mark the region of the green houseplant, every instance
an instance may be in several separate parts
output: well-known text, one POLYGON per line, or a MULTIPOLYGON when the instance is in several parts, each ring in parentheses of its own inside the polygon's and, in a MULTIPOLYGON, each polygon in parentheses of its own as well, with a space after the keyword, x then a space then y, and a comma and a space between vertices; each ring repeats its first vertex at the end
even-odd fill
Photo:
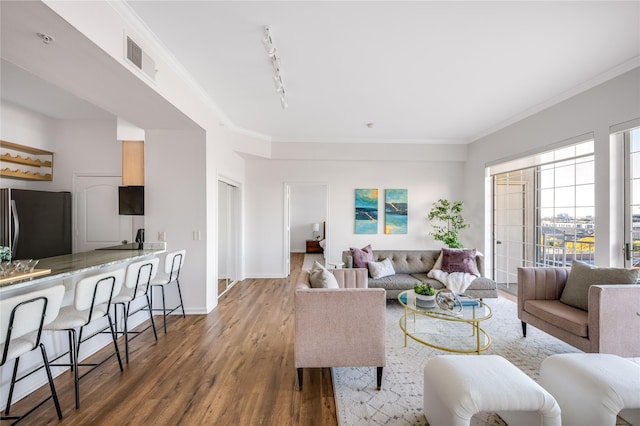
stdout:
POLYGON ((440 199, 434 203, 432 208, 428 214, 428 221, 436 221, 436 224, 432 224, 433 230, 430 234, 436 240, 444 242, 450 248, 461 248, 463 247, 458 238, 458 234, 460 230, 469 227, 462 215, 463 201, 450 201, 446 199, 440 199))

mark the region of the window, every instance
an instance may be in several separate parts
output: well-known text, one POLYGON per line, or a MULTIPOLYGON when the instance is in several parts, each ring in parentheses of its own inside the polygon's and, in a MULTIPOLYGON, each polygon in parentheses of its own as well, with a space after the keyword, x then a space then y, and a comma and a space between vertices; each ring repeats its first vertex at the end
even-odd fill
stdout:
MULTIPOLYGON (((494 277, 498 283, 508 285, 517 281, 517 266, 569 266, 574 259, 593 264, 595 249, 595 229, 594 142, 590 139, 550 151, 490 167, 493 183, 493 228, 494 250, 494 277)), ((640 203, 640 182, 638 199, 640 203)))
POLYGON ((640 127, 623 132, 623 139, 625 147, 625 239, 625 266, 640 266, 640 127))

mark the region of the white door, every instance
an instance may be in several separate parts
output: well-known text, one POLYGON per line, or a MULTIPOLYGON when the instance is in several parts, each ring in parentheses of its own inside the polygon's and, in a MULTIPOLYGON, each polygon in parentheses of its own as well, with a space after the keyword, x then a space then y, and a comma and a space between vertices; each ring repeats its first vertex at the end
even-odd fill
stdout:
POLYGON ((74 252, 88 251, 103 247, 118 245, 124 240, 131 240, 132 230, 132 216, 118 215, 118 188, 121 184, 122 177, 118 176, 77 176, 75 181, 74 198, 74 252))

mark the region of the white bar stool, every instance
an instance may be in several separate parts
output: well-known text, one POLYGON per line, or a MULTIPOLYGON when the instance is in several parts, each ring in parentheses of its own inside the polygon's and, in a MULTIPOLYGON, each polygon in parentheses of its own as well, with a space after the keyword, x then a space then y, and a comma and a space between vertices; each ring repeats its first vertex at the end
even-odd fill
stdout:
POLYGON ((48 399, 53 399, 59 420, 63 418, 44 346, 40 341, 43 325, 52 322, 58 314, 65 291, 63 285, 59 285, 45 289, 34 291, 0 301, 0 349, 2 353, 1 367, 7 362, 15 359, 12 377, 5 412, 6 416, 2 416, 1 420, 16 420, 13 424, 18 422, 44 404, 48 399), (14 389, 16 383, 34 373, 42 367, 25 374, 18 378, 17 376, 20 356, 39 347, 40 349, 51 392, 50 396, 43 400, 25 414, 18 416, 10 416, 11 401, 14 389))
MULTIPOLYGON (((62 307, 57 318, 51 323, 45 326, 45 330, 56 331, 67 331, 69 336, 69 350, 70 364, 49 364, 53 366, 70 366, 74 374, 76 408, 80 408, 79 380, 87 374, 109 359, 113 354, 98 363, 80 363, 78 359, 81 344, 89 339, 110 329, 116 356, 118 360, 120 371, 124 371, 117 344, 115 331, 109 311, 113 295, 118 294, 121 288, 124 279, 125 269, 116 270, 83 278, 76 285, 73 305, 62 307), (86 337, 82 336, 84 327, 96 320, 107 317, 108 325, 86 337), (78 368, 87 366, 93 367, 80 376, 78 368), (76 328, 80 328, 76 339, 76 328)), ((54 362, 68 353, 64 353, 53 360, 54 362)))
POLYGON ((164 274, 151 282, 151 287, 158 287, 161 289, 162 299, 162 309, 152 308, 152 311, 163 311, 164 331, 166 335, 166 316, 179 308, 182 308, 182 316, 185 317, 184 309, 179 280, 180 271, 183 265, 186 254, 186 250, 183 250, 167 253, 164 264, 164 274), (168 309, 166 308, 165 295, 165 287, 174 283, 176 284, 180 303, 176 307, 168 309))
POLYGON ((119 294, 113 298, 112 302, 114 306, 116 320, 117 322, 117 306, 122 305, 124 323, 122 332, 118 332, 116 322, 116 333, 123 333, 125 340, 125 354, 126 362, 129 363, 129 334, 134 334, 131 340, 151 327, 153 331, 156 342, 157 340, 157 334, 151 308, 149 293, 150 283, 157 273, 159 262, 159 258, 153 258, 131 263, 127 266, 124 284, 119 294), (151 325, 140 331, 128 331, 128 321, 129 317, 142 310, 148 311, 150 317, 151 325), (130 305, 134 300, 144 298, 144 305, 133 312, 130 312, 130 305))

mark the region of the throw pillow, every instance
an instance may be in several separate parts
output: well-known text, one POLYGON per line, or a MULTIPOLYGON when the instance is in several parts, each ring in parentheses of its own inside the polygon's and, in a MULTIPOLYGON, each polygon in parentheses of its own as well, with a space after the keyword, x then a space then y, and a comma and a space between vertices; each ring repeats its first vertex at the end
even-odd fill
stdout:
POLYGON ((588 309, 588 293, 590 285, 611 284, 636 284, 640 275, 640 269, 612 268, 614 267, 601 268, 589 265, 578 261, 574 261, 566 283, 560 298, 561 302, 574 307, 587 311, 588 309))
POLYGON ((395 275, 395 271, 392 264, 391 259, 386 258, 381 261, 377 262, 370 262, 367 264, 369 271, 371 277, 375 279, 395 275))
POLYGON ((476 263, 476 249, 443 249, 441 257, 442 259, 442 271, 450 273, 457 272, 462 272, 471 274, 476 276, 480 276, 476 263))
POLYGON ((367 263, 375 261, 373 254, 373 249, 372 251, 371 245, 367 245, 367 246, 361 249, 355 248, 350 248, 350 251, 353 258, 353 268, 368 268, 367 263))
POLYGON ((438 256, 437 260, 436 260, 432 269, 437 270, 441 270, 442 268, 442 262, 443 258, 442 253, 442 249, 440 253, 438 256))
POLYGON ((328 270, 322 266, 319 262, 315 261, 310 272, 309 280, 312 288, 340 288, 336 279, 334 275, 328 270))

